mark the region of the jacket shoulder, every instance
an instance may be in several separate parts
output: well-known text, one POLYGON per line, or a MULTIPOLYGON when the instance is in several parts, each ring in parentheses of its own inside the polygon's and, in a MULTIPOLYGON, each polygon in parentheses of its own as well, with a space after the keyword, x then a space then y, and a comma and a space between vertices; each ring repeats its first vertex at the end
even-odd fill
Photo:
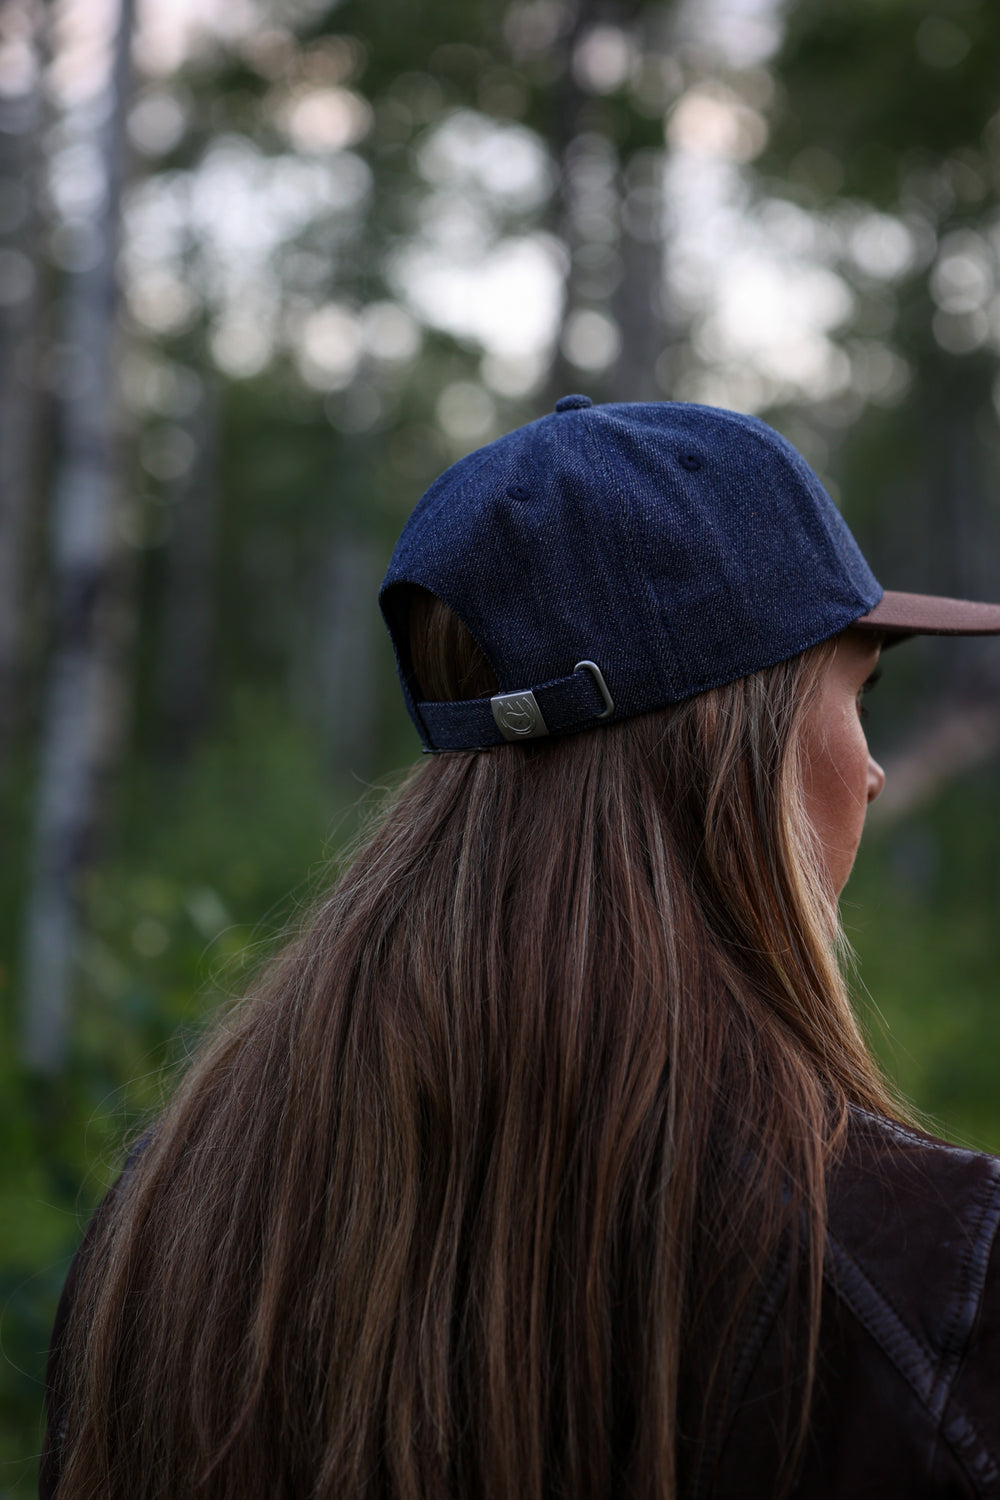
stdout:
POLYGON ((1000 1159, 959 1147, 858 1109, 853 1113, 843 1156, 830 1175, 825 1277, 835 1298, 868 1335, 906 1390, 915 1410, 965 1472, 975 1494, 1000 1494, 1000 1284, 1000 1159))
MULTIPOLYGON (((808 1436, 792 1496, 805 1500, 905 1496, 911 1500, 1000 1500, 1000 1159, 956 1147, 887 1119, 853 1110, 843 1148, 829 1172, 822 1317, 808 1436)), ((710 1462, 692 1493, 718 1500, 744 1500, 745 1495, 771 1493, 789 1435, 782 1413, 788 1409, 791 1374, 777 1335, 774 1312, 789 1288, 781 1276, 750 1328, 714 1473, 710 1462)))
POLYGON ((886 1119, 855 1110, 843 1155, 829 1176, 827 1277, 835 1293, 842 1298, 937 1416, 977 1320, 1000 1218, 1000 1159, 952 1145, 886 1119))

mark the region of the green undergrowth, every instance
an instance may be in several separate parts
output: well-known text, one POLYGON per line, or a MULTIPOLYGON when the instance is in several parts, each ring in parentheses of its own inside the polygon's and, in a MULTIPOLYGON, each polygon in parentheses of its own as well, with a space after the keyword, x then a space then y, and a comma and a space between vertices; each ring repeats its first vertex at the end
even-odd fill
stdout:
MULTIPOLYGON (((27 1078, 17 1063, 17 941, 21 892, 12 886, 21 858, 5 859, 0 984, 0 1500, 35 1494, 44 1359, 58 1291, 85 1221, 121 1165, 124 1152, 159 1108, 171 1079, 219 1004, 239 995, 329 879, 338 850, 353 836, 363 787, 353 781, 337 786, 315 737, 289 716, 283 704, 250 694, 235 697, 218 728, 184 766, 141 764, 119 789, 119 815, 99 867, 88 876, 81 896, 84 922, 77 1007, 67 1070, 56 1083, 27 1078)), ((22 845, 27 834, 12 790, 11 828, 22 845)))
POLYGON ((866 839, 842 903, 845 926, 857 953, 862 990, 858 1005, 869 1024, 869 1034, 887 1072, 934 1132, 978 1148, 1000 1151, 1000 773, 988 767, 954 785, 928 807, 893 829, 873 830, 866 839))

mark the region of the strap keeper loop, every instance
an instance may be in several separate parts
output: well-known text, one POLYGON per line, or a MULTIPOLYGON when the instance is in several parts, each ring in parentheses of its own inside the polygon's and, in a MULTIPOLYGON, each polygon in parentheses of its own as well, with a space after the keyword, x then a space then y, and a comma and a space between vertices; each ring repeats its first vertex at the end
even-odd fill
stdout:
POLYGON ((614 704, 602 673, 597 664, 590 660, 581 660, 574 666, 574 673, 583 670, 589 671, 597 686, 605 705, 604 711, 596 717, 600 721, 605 721, 614 714, 614 704))

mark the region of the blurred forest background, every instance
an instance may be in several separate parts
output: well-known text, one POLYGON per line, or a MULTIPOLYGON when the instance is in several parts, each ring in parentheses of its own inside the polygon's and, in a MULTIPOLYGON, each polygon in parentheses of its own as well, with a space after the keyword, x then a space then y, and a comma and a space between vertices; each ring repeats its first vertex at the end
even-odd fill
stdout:
MULTIPOLYGON (((976 0, 198 0, 0 0, 0 1018, 0 1497, 33 1494, 44 1353, 55 1299, 81 1225, 204 1019, 269 952, 356 830, 359 810, 418 750, 398 697, 374 596, 396 532, 423 489, 445 463, 580 389, 598 400, 692 398, 761 413, 798 445, 825 479, 886 585, 1000 600, 1000 6, 976 0)), ((923 642, 890 654, 869 730, 890 777, 843 907, 859 956, 858 1003, 890 1074, 942 1132, 1000 1150, 1000 643, 923 642)))

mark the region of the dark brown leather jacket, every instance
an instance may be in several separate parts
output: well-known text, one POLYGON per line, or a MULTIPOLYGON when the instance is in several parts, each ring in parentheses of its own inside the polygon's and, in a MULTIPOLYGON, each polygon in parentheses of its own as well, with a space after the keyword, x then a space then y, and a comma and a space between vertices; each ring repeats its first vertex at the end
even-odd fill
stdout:
MULTIPOLYGON (((1000 1160, 948 1145, 855 1110, 845 1160, 831 1173, 823 1316, 817 1379, 803 1468, 791 1494, 798 1500, 912 1500, 1000 1496, 1000 1160)), ((779 1281, 765 1292, 744 1348, 717 1443, 691 1476, 689 1500, 741 1500, 772 1495, 780 1462, 783 1365, 773 1334, 773 1313, 783 1289, 779 1281)))
MULTIPOLYGON (((933 1500, 1000 1497, 1000 1160, 948 1145, 855 1110, 845 1156, 831 1174, 823 1317, 816 1387, 803 1463, 791 1494, 798 1500, 933 1500)), ((785 1289, 778 1270, 763 1291, 737 1363, 729 1400, 704 1453, 690 1464, 683 1485, 684 1500, 761 1500, 774 1494, 782 1454, 782 1419, 788 1387, 772 1324, 785 1289)), ((39 1495, 52 1500, 58 1474, 58 1344, 74 1279, 71 1273, 54 1332, 49 1374, 50 1424, 39 1495)))

